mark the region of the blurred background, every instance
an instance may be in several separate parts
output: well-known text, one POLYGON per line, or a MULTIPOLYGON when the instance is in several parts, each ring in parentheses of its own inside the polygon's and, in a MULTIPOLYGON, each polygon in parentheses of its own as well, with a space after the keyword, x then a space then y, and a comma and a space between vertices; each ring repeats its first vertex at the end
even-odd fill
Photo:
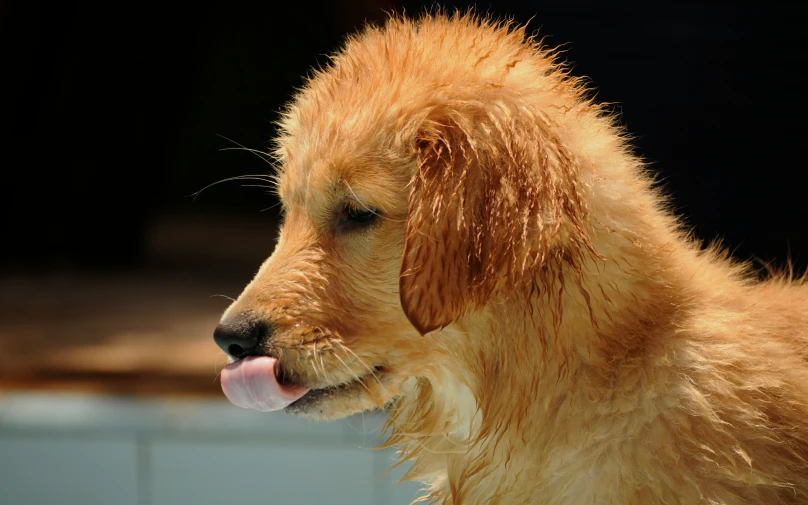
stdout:
MULTIPOLYGON (((271 170, 260 157, 233 148, 267 149, 279 110, 312 67, 325 63, 345 35, 367 23, 383 21, 386 11, 418 13, 427 3, 385 0, 190 4, 26 1, 0 1, 0 126, 0 504, 101 504, 312 503, 402 505, 414 497, 417 485, 391 486, 401 471, 381 477, 393 454, 373 450, 381 417, 375 414, 321 426, 281 415, 250 414, 223 401, 216 375, 225 360, 210 338, 219 316, 274 248, 277 204, 269 190, 247 182, 223 182, 191 196, 219 180, 271 170)), ((808 110, 802 73, 808 63, 804 7, 798 3, 727 3, 552 1, 477 3, 477 11, 512 17, 545 37, 547 45, 562 45, 576 75, 590 77, 601 101, 613 102, 637 149, 662 180, 675 208, 700 240, 721 239, 738 259, 752 260, 759 269, 795 267, 800 272, 808 263, 805 153, 808 110)), ((469 2, 442 2, 445 7, 467 8, 469 2)))

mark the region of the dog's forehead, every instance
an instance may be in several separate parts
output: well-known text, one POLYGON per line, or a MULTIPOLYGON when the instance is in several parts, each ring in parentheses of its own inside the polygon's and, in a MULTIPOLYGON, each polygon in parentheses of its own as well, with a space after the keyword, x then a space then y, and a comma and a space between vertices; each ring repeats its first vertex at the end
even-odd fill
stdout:
POLYGON ((289 161, 283 168, 279 177, 279 195, 287 207, 305 207, 316 213, 327 210, 348 198, 379 208, 391 213, 398 213, 402 205, 406 206, 406 193, 409 174, 390 160, 377 156, 366 155, 345 157, 325 156, 289 161))

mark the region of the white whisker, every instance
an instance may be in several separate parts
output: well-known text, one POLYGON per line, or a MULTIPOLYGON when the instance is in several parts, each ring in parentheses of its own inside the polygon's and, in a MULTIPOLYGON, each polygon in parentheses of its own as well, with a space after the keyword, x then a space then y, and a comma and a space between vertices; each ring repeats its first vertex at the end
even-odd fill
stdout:
MULTIPOLYGON (((207 185, 198 191, 188 196, 192 196, 194 201, 201 193, 210 188, 219 184, 239 180, 253 180, 270 184, 274 184, 275 180, 259 174, 254 174, 250 175, 244 175, 225 178, 207 185)), ((276 189, 272 186, 259 186, 271 189, 276 189)))
POLYGON ((359 382, 362 386, 364 388, 370 393, 371 392, 368 386, 364 384, 360 377, 351 371, 347 364, 335 353, 333 353, 334 357, 340 361, 344 367, 353 378, 354 380, 359 382))
POLYGON ((227 365, 229 360, 229 358, 227 354, 223 352, 219 352, 214 359, 214 371, 215 375, 213 380, 214 384, 219 378, 224 367, 220 367, 220 358, 223 357, 224 359, 224 364, 227 365))
POLYGON ((232 150, 242 150, 251 153, 255 155, 275 169, 275 165, 271 162, 272 158, 270 154, 260 151, 248 148, 245 146, 229 138, 219 134, 216 135, 221 138, 226 140, 238 146, 238 148, 224 148, 220 149, 221 151, 232 150))
POLYGON ((350 185, 347 181, 343 179, 342 183, 343 182, 357 203, 363 207, 363 209, 373 214, 382 219, 385 219, 394 222, 405 222, 405 219, 393 219, 382 214, 377 213, 374 208, 371 207, 364 203, 356 194, 353 190, 350 185))
POLYGON ((354 352, 345 346, 340 342, 336 342, 340 349, 343 349, 346 353, 350 353, 353 357, 367 369, 369 373, 378 383, 384 393, 389 396, 389 393, 383 383, 375 372, 375 370, 370 367, 354 352))
POLYGON ((320 375, 318 370, 317 369, 316 361, 313 354, 310 354, 309 357, 310 363, 311 361, 312 368, 318 380, 320 379, 320 375))

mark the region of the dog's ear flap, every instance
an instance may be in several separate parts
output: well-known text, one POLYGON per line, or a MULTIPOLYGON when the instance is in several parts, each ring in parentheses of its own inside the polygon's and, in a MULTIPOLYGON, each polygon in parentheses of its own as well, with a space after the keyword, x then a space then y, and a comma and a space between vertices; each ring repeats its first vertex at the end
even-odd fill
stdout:
POLYGON ((481 307, 495 294, 503 294, 535 278, 537 271, 554 259, 573 254, 587 243, 583 225, 586 213, 579 187, 577 162, 555 135, 554 129, 547 119, 530 108, 517 96, 508 96, 503 89, 492 88, 475 94, 475 99, 449 102, 436 106, 421 124, 415 142, 417 169, 409 193, 405 243, 400 279, 400 300, 405 313, 413 325, 423 334, 446 326, 471 309, 481 307))

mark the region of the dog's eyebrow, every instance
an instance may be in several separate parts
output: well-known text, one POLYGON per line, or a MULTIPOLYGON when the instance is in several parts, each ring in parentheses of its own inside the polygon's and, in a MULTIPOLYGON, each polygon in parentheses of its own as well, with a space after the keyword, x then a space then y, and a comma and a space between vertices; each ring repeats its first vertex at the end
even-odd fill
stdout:
POLYGON ((352 197, 347 198, 355 202, 360 206, 366 210, 374 210, 374 208, 363 201, 354 191, 346 179, 340 179, 339 183, 340 187, 344 185, 347 189, 351 196, 352 197))
POLYGON ((353 203, 363 210, 370 211, 376 215, 390 221, 403 222, 407 219, 404 218, 395 218, 391 215, 387 213, 389 209, 383 209, 375 205, 371 205, 364 199, 359 197, 350 185, 348 181, 343 178, 341 178, 337 184, 347 189, 347 193, 343 199, 343 204, 347 201, 353 203))

